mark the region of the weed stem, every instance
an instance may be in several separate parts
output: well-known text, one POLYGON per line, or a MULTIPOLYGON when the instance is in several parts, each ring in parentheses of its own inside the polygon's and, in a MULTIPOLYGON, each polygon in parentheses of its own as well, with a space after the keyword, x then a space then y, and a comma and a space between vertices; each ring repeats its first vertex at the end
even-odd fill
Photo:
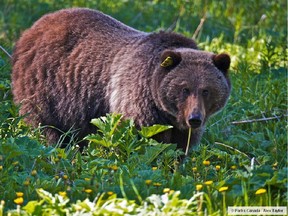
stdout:
POLYGON ((190 128, 189 127, 188 137, 186 149, 185 154, 186 157, 188 154, 190 143, 192 129, 190 128))
POLYGON ((264 121, 273 120, 277 119, 278 120, 283 117, 287 117, 288 115, 280 115, 282 116, 268 117, 257 119, 252 119, 248 120, 236 121, 230 123, 234 125, 248 123, 259 122, 264 121))
POLYGON ((7 52, 9 51, 6 51, 0 44, 0 49, 8 56, 10 57, 8 58, 12 58, 12 56, 7 52))

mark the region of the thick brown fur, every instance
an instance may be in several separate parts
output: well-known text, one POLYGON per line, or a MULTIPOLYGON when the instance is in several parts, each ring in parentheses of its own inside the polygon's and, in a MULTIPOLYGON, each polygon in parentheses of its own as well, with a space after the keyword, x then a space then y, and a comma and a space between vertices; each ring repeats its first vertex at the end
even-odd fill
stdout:
MULTIPOLYGON (((189 120, 194 113, 201 119, 201 125, 193 128, 191 140, 192 144, 197 143, 201 137, 204 125, 209 116, 218 111, 225 105, 230 93, 230 82, 228 76, 228 70, 230 63, 230 57, 225 54, 218 55, 198 50, 194 41, 178 34, 166 32, 152 33, 146 33, 135 30, 100 12, 88 9, 67 9, 43 16, 29 29, 24 32, 16 45, 13 56, 13 62, 12 85, 15 104, 21 104, 20 114, 28 114, 26 121, 33 126, 48 125, 55 127, 65 132, 72 128, 79 129, 78 137, 82 138, 96 129, 89 123, 91 119, 113 112, 122 114, 128 118, 133 118, 138 127, 156 124, 172 124, 174 128, 156 137, 160 141, 177 143, 181 148, 185 148, 187 141, 187 132, 190 126, 189 120), (160 64, 170 55, 173 63, 166 67, 160 64)), ((51 144, 57 141, 61 133, 57 130, 50 128, 46 128, 45 133, 48 140, 51 144)))

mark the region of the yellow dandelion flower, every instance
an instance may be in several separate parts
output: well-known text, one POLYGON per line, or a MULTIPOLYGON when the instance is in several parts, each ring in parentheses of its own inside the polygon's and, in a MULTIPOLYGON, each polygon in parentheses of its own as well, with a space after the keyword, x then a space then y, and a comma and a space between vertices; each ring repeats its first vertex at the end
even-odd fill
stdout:
POLYGON ((14 203, 17 203, 15 204, 19 205, 23 204, 24 200, 23 197, 19 197, 15 199, 14 198, 14 203))
POLYGON ((19 197, 23 197, 24 193, 22 192, 16 192, 16 196, 19 197))
POLYGON ((67 197, 67 193, 64 191, 59 191, 58 194, 63 197, 67 197))
POLYGON ((3 170, 3 166, 1 164, 0 169, 1 172, 3 170))
POLYGON ((163 191, 163 193, 169 193, 170 192, 170 188, 164 188, 163 191))
POLYGON ((110 169, 114 170, 112 171, 117 171, 118 170, 118 166, 117 165, 113 165, 109 167, 111 168, 110 169))
POLYGON ((176 190, 170 190, 169 195, 173 194, 175 191, 176 190))
POLYGON ((153 172, 154 171, 158 169, 157 167, 152 167, 153 172))
POLYGON ((222 168, 221 167, 220 165, 216 165, 215 167, 216 171, 218 171, 222 168))
POLYGON ((210 185, 214 182, 211 180, 209 181, 204 182, 205 185, 210 185))
POLYGON ((92 189, 85 189, 84 191, 89 194, 90 193, 92 192, 92 189))
POLYGON ((197 184, 196 186, 196 190, 199 191, 203 188, 203 185, 201 184, 197 184))
POLYGON ((56 179, 54 180, 58 180, 60 178, 57 174, 54 178, 56 179))
POLYGON ((149 180, 145 180, 145 184, 147 185, 151 185, 152 181, 153 180, 147 179, 149 180))
POLYGON ((203 165, 208 166, 210 165, 210 161, 208 160, 204 160, 203 163, 203 165))
POLYGON ((32 170, 31 174, 32 176, 36 176, 37 175, 37 171, 36 170, 32 170))
POLYGON ((110 191, 109 191, 106 193, 110 196, 114 194, 114 192, 110 191))
POLYGON ((25 180, 27 181, 24 181, 23 185, 26 186, 30 185, 30 181, 29 180, 25 180))
POLYGON ((192 170, 194 172, 196 172, 197 171, 197 167, 193 167, 192 170))
POLYGON ((155 186, 158 187, 162 185, 161 183, 156 182, 152 184, 155 186))
POLYGON ((63 178, 65 180, 69 179, 68 178, 68 175, 63 175, 62 179, 63 178))
POLYGON ((255 193, 257 195, 263 194, 266 193, 266 189, 260 188, 262 189, 258 189, 255 193))
POLYGON ((90 181, 92 179, 88 178, 84 178, 85 181, 90 181))
POLYGON ((219 188, 218 192, 219 190, 219 192, 223 192, 229 189, 228 188, 227 186, 222 186, 224 187, 219 188))
POLYGON ((232 171, 233 170, 236 170, 238 168, 236 167, 238 166, 235 165, 231 166, 232 171))
POLYGON ((11 164, 15 166, 19 164, 19 162, 17 161, 16 161, 11 164))

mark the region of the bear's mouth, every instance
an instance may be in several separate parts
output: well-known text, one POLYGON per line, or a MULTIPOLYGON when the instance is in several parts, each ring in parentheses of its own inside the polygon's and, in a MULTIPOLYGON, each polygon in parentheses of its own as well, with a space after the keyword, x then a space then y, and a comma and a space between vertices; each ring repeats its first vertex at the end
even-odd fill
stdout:
POLYGON ((186 120, 182 120, 184 119, 179 116, 177 119, 177 123, 176 124, 178 128, 179 129, 183 131, 189 130, 191 128, 193 130, 197 129, 202 128, 205 123, 205 119, 199 118, 189 118, 186 120))
POLYGON ((203 115, 200 113, 192 113, 189 117, 188 122, 189 126, 193 129, 196 129, 202 126, 203 120, 203 115))
POLYGON ((192 129, 196 129, 200 127, 201 127, 202 123, 203 122, 199 119, 190 119, 189 122, 189 124, 192 129))
POLYGON ((190 125, 188 120, 184 120, 183 118, 179 117, 177 118, 177 122, 176 124, 178 129, 182 131, 185 131, 190 129, 191 128, 192 128, 190 125))

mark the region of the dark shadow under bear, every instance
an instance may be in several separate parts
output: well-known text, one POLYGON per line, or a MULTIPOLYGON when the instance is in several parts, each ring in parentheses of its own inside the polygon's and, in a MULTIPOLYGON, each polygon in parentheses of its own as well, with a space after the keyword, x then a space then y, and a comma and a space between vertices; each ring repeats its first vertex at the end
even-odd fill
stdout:
MULTIPOLYGON (((135 30, 98 11, 86 9, 66 9, 44 16, 29 29, 24 32, 16 45, 13 56, 13 62, 12 85, 15 104, 21 104, 20 114, 29 114, 25 120, 30 124, 36 127, 40 124, 53 126, 65 132, 72 128, 79 129, 78 137, 82 138, 96 129, 89 123, 91 119, 113 112, 122 114, 128 118, 132 118, 138 127, 156 124, 171 124, 174 128, 157 136, 160 141, 177 143, 179 148, 186 148, 188 128, 193 127, 191 141, 192 145, 198 142, 201 136, 205 123, 210 116, 221 109, 225 105, 230 93, 230 82, 228 76, 228 70, 230 63, 230 57, 225 54, 216 55, 211 53, 198 50, 194 41, 178 34, 168 32, 146 33, 135 30)), ((49 143, 55 143, 61 134, 59 131, 48 127, 44 130, 49 143)))

